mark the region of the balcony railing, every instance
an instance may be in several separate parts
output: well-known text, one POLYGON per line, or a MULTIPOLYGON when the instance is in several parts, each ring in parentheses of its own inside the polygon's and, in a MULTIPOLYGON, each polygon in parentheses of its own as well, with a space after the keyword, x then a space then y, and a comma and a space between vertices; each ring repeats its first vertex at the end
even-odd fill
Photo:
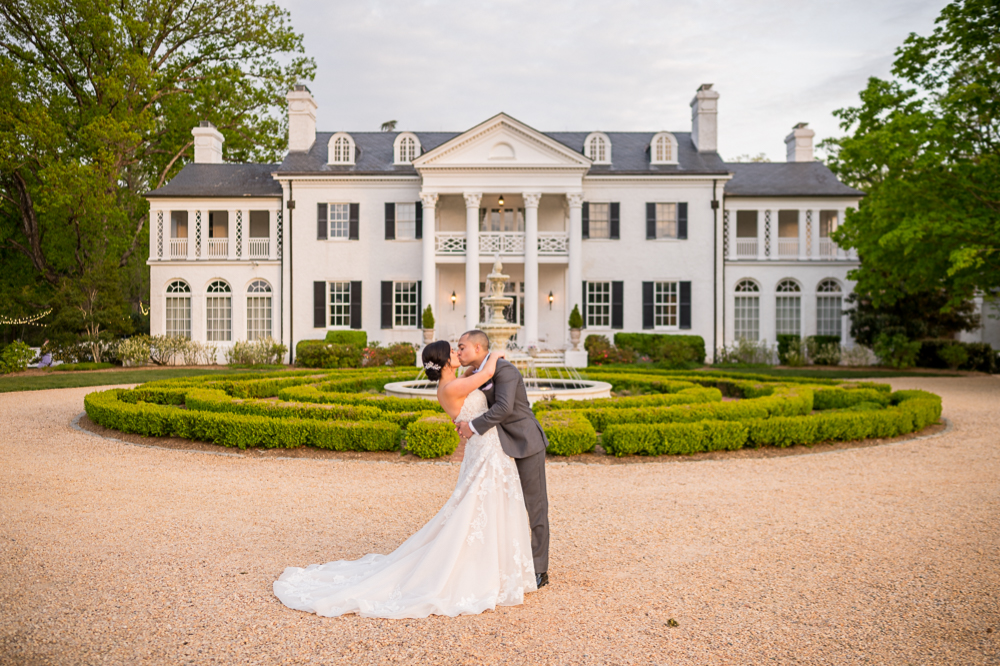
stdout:
POLYGON ((797 238, 791 239, 778 239, 777 256, 780 258, 798 258, 799 254, 799 242, 797 238))
POLYGON ((228 257, 228 238, 210 238, 207 242, 207 257, 228 257))
POLYGON ((740 259, 756 259, 758 254, 758 243, 756 238, 736 238, 736 257, 740 259))
MULTIPOLYGON (((515 255, 525 255, 525 232, 479 232, 480 253, 486 255, 500 254, 515 255)), ((436 232, 435 237, 435 250, 437 255, 466 255, 466 234, 461 232, 436 232)), ((538 254, 548 256, 564 256, 568 254, 568 235, 564 232, 545 232, 538 235, 538 254)))
POLYGON ((170 238, 169 240, 170 258, 174 259, 187 258, 188 254, 188 238, 170 238))
POLYGON ((823 259, 836 259, 838 256, 838 248, 835 242, 830 237, 820 237, 819 242, 819 257, 823 259))
POLYGON ((267 259, 269 256, 269 238, 248 238, 248 257, 251 259, 267 259))

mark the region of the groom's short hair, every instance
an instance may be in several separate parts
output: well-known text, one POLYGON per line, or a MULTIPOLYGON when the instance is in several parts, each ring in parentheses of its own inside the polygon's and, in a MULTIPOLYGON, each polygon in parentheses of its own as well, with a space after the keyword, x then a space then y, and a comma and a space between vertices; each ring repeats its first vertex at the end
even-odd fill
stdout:
POLYGON ((484 331, 477 329, 473 329, 464 333, 461 337, 467 337, 472 345, 481 345, 484 349, 489 350, 489 338, 484 331))

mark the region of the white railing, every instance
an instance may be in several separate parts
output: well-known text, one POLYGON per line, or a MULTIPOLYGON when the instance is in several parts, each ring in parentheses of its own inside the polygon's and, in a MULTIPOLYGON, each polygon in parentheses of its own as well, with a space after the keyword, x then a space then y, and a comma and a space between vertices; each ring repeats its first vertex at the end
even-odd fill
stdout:
POLYGON ((435 236, 436 254, 455 255, 464 255, 466 252, 466 241, 465 234, 460 232, 437 232, 435 236))
POLYGON ((565 232, 540 232, 538 236, 538 253, 541 255, 568 255, 568 234, 565 232))
POLYGON ((736 238, 736 257, 742 259, 756 259, 758 254, 758 243, 756 238, 736 238))
POLYGON ((498 254, 506 254, 523 255, 525 250, 525 234, 522 232, 480 232, 480 253, 488 255, 498 254))
POLYGON ((170 258, 187 258, 188 254, 188 238, 169 238, 170 258))
POLYGON ((819 251, 818 256, 822 259, 836 259, 838 255, 838 249, 836 244, 830 237, 819 237, 819 251))
POLYGON ((778 251, 777 256, 780 258, 798 258, 799 254, 799 242, 797 238, 791 239, 783 239, 779 238, 778 243, 778 251))
POLYGON ((212 257, 228 257, 228 238, 210 238, 207 242, 207 256, 212 257))
POLYGON ((269 256, 269 238, 248 238, 248 257, 251 259, 267 259, 269 256))

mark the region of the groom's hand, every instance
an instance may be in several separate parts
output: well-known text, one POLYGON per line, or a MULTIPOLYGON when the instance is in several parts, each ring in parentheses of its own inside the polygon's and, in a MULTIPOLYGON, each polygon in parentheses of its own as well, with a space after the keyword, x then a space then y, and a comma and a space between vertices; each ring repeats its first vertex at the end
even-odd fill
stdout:
POLYGON ((456 430, 462 438, 468 439, 472 437, 474 433, 471 428, 467 422, 456 422, 456 430))

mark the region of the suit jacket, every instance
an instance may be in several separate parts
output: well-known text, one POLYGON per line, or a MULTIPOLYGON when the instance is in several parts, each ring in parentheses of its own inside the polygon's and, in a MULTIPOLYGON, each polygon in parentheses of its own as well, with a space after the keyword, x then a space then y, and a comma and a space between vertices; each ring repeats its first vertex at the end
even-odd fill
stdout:
POLYGON ((477 433, 484 433, 492 427, 496 427, 503 450, 508 456, 517 459, 534 455, 547 449, 548 441, 541 426, 531 410, 522 376, 514 366, 504 359, 500 359, 497 363, 496 370, 491 381, 482 388, 490 407, 488 411, 471 422, 477 433))

